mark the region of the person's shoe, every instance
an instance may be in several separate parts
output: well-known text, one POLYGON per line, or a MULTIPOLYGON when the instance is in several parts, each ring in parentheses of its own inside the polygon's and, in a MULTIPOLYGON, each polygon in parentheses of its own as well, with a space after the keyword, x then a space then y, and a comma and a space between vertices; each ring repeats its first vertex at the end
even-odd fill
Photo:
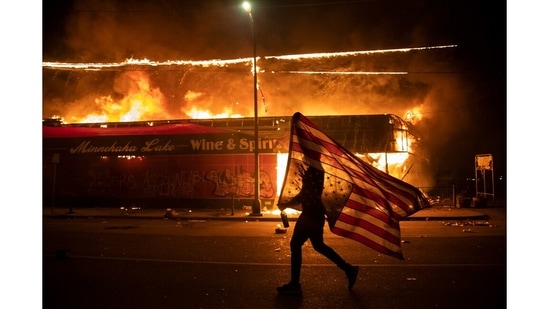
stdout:
POLYGON ((291 282, 278 287, 277 286, 277 291, 282 294, 293 295, 298 295, 302 294, 301 284, 299 283, 291 283, 291 282))
POLYGON ((348 289, 351 290, 356 282, 358 276, 359 266, 353 266, 346 272, 348 283, 348 289))

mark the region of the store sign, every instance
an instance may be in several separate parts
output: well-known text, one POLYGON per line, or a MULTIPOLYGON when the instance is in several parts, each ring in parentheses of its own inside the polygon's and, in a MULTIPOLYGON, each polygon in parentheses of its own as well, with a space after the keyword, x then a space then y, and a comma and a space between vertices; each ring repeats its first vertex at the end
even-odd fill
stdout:
MULTIPOLYGON (((238 139, 230 138, 226 140, 208 140, 204 138, 198 140, 192 139, 190 140, 193 151, 210 151, 233 152, 235 151, 240 152, 254 152, 256 148, 254 139, 242 138, 238 139)), ((258 141, 258 150, 273 150, 277 144, 277 140, 267 139, 261 139, 261 137, 258 141)))
MULTIPOLYGON (((49 139, 44 141, 45 149, 49 148, 58 150, 65 149, 70 155, 134 155, 138 156, 160 154, 166 155, 187 154, 220 154, 253 153, 256 149, 256 144, 253 137, 230 134, 209 134, 207 135, 168 135, 142 136, 107 136, 80 138, 49 139)), ((257 148, 260 153, 271 153, 280 148, 279 144, 280 140, 259 138, 257 148)))
POLYGON ((476 155, 475 159, 476 167, 477 170, 492 170, 493 168, 493 159, 491 154, 478 154, 480 155, 476 155))

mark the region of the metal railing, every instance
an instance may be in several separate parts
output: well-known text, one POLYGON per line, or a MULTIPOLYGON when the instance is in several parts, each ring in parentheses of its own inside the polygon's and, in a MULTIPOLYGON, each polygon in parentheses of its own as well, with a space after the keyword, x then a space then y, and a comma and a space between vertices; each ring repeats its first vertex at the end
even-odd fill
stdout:
POLYGON ((425 195, 428 199, 432 207, 433 206, 456 206, 456 199, 455 186, 440 186, 438 187, 418 187, 425 195))

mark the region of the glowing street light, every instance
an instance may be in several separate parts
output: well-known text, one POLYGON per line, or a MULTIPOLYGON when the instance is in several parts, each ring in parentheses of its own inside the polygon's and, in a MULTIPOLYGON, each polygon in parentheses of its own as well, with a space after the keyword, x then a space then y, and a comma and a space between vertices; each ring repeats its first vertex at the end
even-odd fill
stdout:
POLYGON ((253 48, 253 85, 254 107, 254 138, 255 142, 254 153, 254 172, 255 182, 254 199, 252 205, 252 213, 249 215, 257 216, 261 216, 261 203, 259 198, 260 188, 260 177, 259 160, 259 156, 258 117, 257 87, 257 78, 256 55, 256 41, 254 20, 253 20, 251 4, 246 0, 242 5, 243 9, 248 13, 250 19, 252 32, 253 48))

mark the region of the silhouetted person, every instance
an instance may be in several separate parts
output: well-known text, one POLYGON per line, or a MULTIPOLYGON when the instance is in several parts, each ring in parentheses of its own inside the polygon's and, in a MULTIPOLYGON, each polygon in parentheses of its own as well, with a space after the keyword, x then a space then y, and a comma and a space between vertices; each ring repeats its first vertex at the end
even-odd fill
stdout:
POLYGON ((309 167, 302 175, 302 188, 299 194, 295 196, 292 200, 286 203, 279 203, 280 206, 291 207, 292 205, 301 204, 302 211, 294 227, 294 231, 290 242, 291 256, 291 278, 290 282, 277 288, 277 292, 285 294, 302 294, 300 279, 300 275, 302 262, 302 247, 309 238, 314 249, 329 259, 345 272, 348 282, 348 289, 352 289, 356 281, 359 268, 348 263, 334 250, 324 243, 323 236, 324 226, 326 218, 326 212, 321 200, 324 183, 324 171, 309 167))

